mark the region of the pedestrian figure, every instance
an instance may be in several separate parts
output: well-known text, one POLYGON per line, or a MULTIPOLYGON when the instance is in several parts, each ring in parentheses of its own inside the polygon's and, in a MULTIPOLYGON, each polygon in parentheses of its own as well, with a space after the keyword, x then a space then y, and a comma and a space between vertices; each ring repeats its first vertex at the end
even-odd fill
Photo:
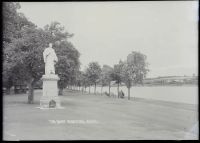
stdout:
POLYGON ((124 93, 121 89, 121 98, 124 98, 124 93))

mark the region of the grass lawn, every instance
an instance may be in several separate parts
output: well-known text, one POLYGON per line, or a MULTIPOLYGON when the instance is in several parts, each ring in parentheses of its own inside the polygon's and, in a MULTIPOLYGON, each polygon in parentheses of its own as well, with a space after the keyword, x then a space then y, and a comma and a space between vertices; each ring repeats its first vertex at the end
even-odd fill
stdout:
POLYGON ((128 139, 136 140, 157 139, 166 140, 170 139, 181 140, 187 138, 195 139, 196 135, 188 132, 198 121, 198 111, 197 106, 188 104, 167 102, 137 98, 130 100, 113 98, 105 96, 83 94, 76 92, 65 91, 63 96, 60 96, 62 105, 65 109, 57 109, 45 110, 39 109, 39 101, 42 94, 42 90, 36 90, 34 98, 34 104, 27 104, 27 95, 4 95, 3 124, 3 139, 6 140, 94 140, 109 139, 116 140, 130 140, 128 139))

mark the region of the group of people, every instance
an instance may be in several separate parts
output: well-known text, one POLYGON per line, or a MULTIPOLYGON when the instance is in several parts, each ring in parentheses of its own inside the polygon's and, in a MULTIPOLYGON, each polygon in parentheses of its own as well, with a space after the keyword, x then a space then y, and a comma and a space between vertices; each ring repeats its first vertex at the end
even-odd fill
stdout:
MULTIPOLYGON (((124 98, 124 96, 125 96, 123 91, 121 90, 119 93, 119 98, 124 98)), ((110 96, 117 96, 113 93, 109 94, 110 93, 105 92, 105 95, 110 96)))
POLYGON ((119 97, 122 98, 124 98, 124 92, 121 90, 119 93, 119 97))

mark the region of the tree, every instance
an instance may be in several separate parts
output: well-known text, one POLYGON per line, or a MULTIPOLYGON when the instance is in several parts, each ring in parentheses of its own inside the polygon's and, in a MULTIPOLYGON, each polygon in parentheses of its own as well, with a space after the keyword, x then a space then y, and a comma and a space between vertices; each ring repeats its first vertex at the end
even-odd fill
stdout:
POLYGON ((127 60, 123 65, 123 80, 125 83, 128 89, 128 98, 130 101, 130 89, 132 86, 133 85, 137 84, 141 84, 143 79, 146 75, 149 70, 147 69, 148 63, 146 61, 146 55, 143 54, 139 52, 133 52, 127 56, 127 60))
POLYGON ((77 80, 77 85, 79 88, 79 90, 81 90, 83 94, 84 89, 86 88, 86 84, 85 73, 82 71, 78 71, 77 77, 75 78, 77 78, 76 82, 77 80))
MULTIPOLYGON (((3 2, 3 43, 12 43, 13 39, 17 39, 17 38, 21 37, 21 29, 26 26, 30 26, 30 25, 34 26, 34 24, 27 19, 24 15, 23 13, 20 13, 16 11, 21 8, 20 4, 17 2, 3 2)), ((4 48, 7 46, 3 46, 4 48)))
POLYGON ((66 31, 65 32, 65 27, 60 24, 59 22, 55 21, 51 22, 51 23, 44 26, 44 30, 50 34, 51 36, 51 41, 52 43, 56 43, 57 47, 61 41, 67 41, 67 39, 72 37, 74 35, 72 34, 71 34, 66 31))
POLYGON ((101 71, 99 83, 101 86, 101 94, 102 96, 103 87, 107 85, 107 80, 106 82, 105 74, 102 72, 101 71))
POLYGON ((14 71, 15 71, 16 73, 15 76, 19 77, 18 80, 23 77, 25 78, 25 80, 28 84, 29 91, 28 94, 28 103, 33 103, 34 88, 34 84, 41 78, 44 73, 44 64, 42 55, 44 48, 45 48, 49 38, 47 38, 48 36, 48 34, 41 29, 36 28, 26 27, 21 31, 22 33, 22 38, 17 39, 15 43, 15 53, 13 56, 17 65, 14 71), (19 71, 19 72, 16 72, 16 71, 16 70, 19 71), (18 75, 21 74, 23 75, 18 75))
POLYGON ((86 92, 86 89, 89 85, 90 87, 90 82, 88 76, 87 71, 86 69, 83 73, 82 71, 82 85, 84 88, 86 92))
POLYGON ((44 65, 42 53, 49 42, 52 42, 58 57, 59 61, 56 66, 56 71, 59 75, 61 79, 58 84, 61 90, 68 84, 68 79, 74 79, 75 75, 79 68, 79 53, 67 39, 73 36, 73 34, 69 34, 59 22, 53 22, 49 25, 45 25, 44 29, 36 27, 32 22, 28 21, 26 17, 21 13, 16 12, 20 7, 19 3, 15 3, 5 2, 3 5, 3 47, 4 51, 3 58, 4 58, 3 65, 3 78, 4 86, 10 88, 14 83, 20 82, 27 83, 29 88, 28 97, 28 103, 33 103, 34 88, 34 84, 41 78, 44 73, 44 65))
MULTIPOLYGON (((20 7, 19 3, 14 3, 5 2, 3 5, 3 40, 4 60, 3 65, 4 77, 8 77, 7 78, 8 81, 7 83, 5 78, 4 83, 6 83, 11 84, 6 86, 9 88, 14 84, 18 82, 23 83, 29 83, 29 91, 29 95, 33 93, 33 89, 30 86, 32 84, 36 81, 31 79, 34 77, 38 74, 40 74, 40 72, 36 73, 31 73, 31 70, 35 70, 32 66, 34 62, 39 62, 33 58, 33 54, 37 53, 36 46, 39 43, 45 43, 41 41, 41 40, 45 39, 38 33, 42 33, 32 22, 28 21, 26 17, 21 13, 16 12, 20 7), (36 37, 34 41, 32 41, 33 37, 36 37), (34 51, 30 48, 35 48, 34 51), (33 61, 30 63, 31 59, 33 61)), ((30 103, 31 101, 31 96, 28 96, 28 99, 30 103)), ((37 64, 36 67, 38 66, 37 64)))
POLYGON ((93 84, 94 84, 95 88, 94 87, 94 92, 96 95, 96 85, 100 77, 101 72, 101 68, 99 64, 96 62, 92 62, 90 63, 89 64, 89 65, 86 71, 86 72, 88 76, 89 81, 93 84))
MULTIPOLYGON (((15 72, 13 71, 15 67, 15 71, 16 71, 17 61, 15 61, 14 57, 16 58, 21 55, 20 54, 16 56, 12 56, 17 54, 15 45, 17 40, 23 37, 22 29, 26 28, 24 27, 29 27, 34 28, 35 26, 32 22, 28 21, 26 17, 21 13, 17 12, 18 9, 20 9, 20 4, 17 2, 3 2, 3 86, 7 88, 8 91, 16 82, 15 80, 14 82, 14 77, 16 80, 15 72)), ((23 82, 23 80, 21 81, 19 81, 23 78, 20 78, 16 81, 23 82)))
POLYGON ((90 93, 90 88, 93 83, 92 83, 90 75, 88 68, 87 68, 84 75, 86 84, 86 87, 89 87, 89 95, 90 93))
MULTIPOLYGON (((74 48, 72 44, 68 42, 64 38, 64 34, 66 34, 65 38, 69 37, 68 36, 68 33, 57 30, 52 31, 48 31, 47 27, 45 30, 44 30, 40 28, 32 27, 24 27, 21 31, 21 38, 15 39, 12 44, 13 44, 12 48, 6 48, 5 51, 5 55, 8 55, 10 62, 14 65, 12 75, 15 77, 19 77, 20 81, 23 78, 26 83, 28 83, 29 90, 28 95, 28 103, 33 103, 34 89, 34 84, 41 78, 44 73, 44 65, 42 53, 43 53, 45 47, 47 47, 47 43, 52 41, 55 42, 55 40, 59 41, 59 45, 54 43, 54 47, 58 57, 59 61, 56 66, 56 71, 60 77, 60 80, 58 84, 61 90, 62 88, 66 86, 67 80, 68 77, 72 75, 72 73, 75 73, 79 67, 79 55, 78 51, 74 48), (66 76, 66 72, 70 74, 66 76), (66 67, 67 68, 67 72, 66 71, 66 67), (15 53, 12 55, 10 54, 15 53)), ((60 28, 53 23, 51 24, 55 26, 54 30, 55 29, 57 28, 59 29, 60 28)), ((52 26, 50 25, 50 27, 54 27, 52 26)))
POLYGON ((83 76, 81 71, 77 71, 76 76, 76 87, 77 85, 79 92, 80 90, 80 89, 82 85, 82 81, 83 77, 81 76, 83 76))
POLYGON ((57 64, 56 65, 56 73, 58 73, 60 80, 58 81, 59 93, 61 96, 63 92, 63 90, 67 85, 71 85, 75 84, 76 80, 76 75, 79 70, 80 66, 80 62, 79 60, 80 54, 77 50, 73 45, 73 44, 68 41, 68 38, 70 38, 74 35, 69 33, 65 30, 65 28, 59 22, 55 21, 50 24, 51 25, 46 25, 44 28, 44 30, 50 34, 52 38, 52 39, 50 40, 54 42, 55 52, 57 53, 58 59, 59 59, 57 64))
POLYGON ((58 62, 55 67, 56 67, 56 72, 58 75, 60 79, 58 82, 59 92, 60 95, 64 94, 63 93, 63 89, 66 88, 67 85, 71 85, 75 82, 79 71, 80 65, 79 57, 80 55, 78 51, 74 48, 72 44, 66 41, 62 41, 58 46, 55 46, 55 51, 57 54, 58 58, 58 62))
POLYGON ((112 75, 112 79, 116 81, 114 82, 116 82, 118 86, 117 85, 118 97, 119 99, 119 85, 121 84, 122 80, 123 65, 123 62, 120 60, 118 64, 114 65, 114 68, 111 77, 112 75))
POLYGON ((103 79, 104 79, 106 84, 109 85, 109 96, 110 94, 110 90, 111 86, 112 76, 113 71, 112 67, 111 67, 107 65, 103 65, 102 70, 103 79))
MULTIPOLYGON (((16 24, 18 23, 17 20, 16 20, 19 15, 18 15, 17 11, 20 7, 19 3, 9 2, 3 2, 3 42, 6 43, 11 43, 13 38, 15 37, 17 30, 16 32, 17 27, 16 24)), ((2 46, 5 47, 7 46, 2 46)))

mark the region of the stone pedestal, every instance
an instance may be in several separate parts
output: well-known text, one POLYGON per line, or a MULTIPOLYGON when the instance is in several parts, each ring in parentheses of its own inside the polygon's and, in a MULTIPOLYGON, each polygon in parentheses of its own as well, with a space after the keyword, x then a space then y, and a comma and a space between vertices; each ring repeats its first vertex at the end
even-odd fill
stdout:
POLYGON ((59 108, 61 107, 61 103, 60 100, 58 96, 58 87, 57 83, 59 79, 59 77, 58 76, 54 74, 49 74, 51 75, 43 75, 42 79, 43 81, 43 94, 40 100, 40 108, 59 108))

